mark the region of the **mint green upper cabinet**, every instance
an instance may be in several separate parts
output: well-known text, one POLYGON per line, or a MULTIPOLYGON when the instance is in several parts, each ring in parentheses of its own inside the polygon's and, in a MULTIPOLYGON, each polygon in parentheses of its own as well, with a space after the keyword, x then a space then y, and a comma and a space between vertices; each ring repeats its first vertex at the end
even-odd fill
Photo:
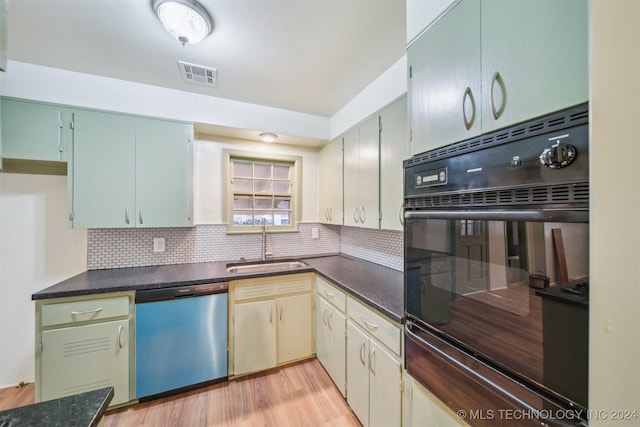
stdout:
POLYGON ((2 125, 3 157, 15 159, 49 161, 67 161, 67 139, 69 135, 69 111, 56 105, 2 98, 2 125))
POLYGON ((188 226, 193 224, 192 210, 193 202, 192 176, 193 154, 192 124, 134 117, 125 115, 102 112, 79 110, 74 113, 73 154, 70 180, 72 199, 70 210, 73 228, 169 227, 188 226))
POLYGON ((135 219, 137 227, 164 227, 189 226, 193 224, 192 215, 192 202, 193 126, 189 124, 151 119, 136 119, 136 156, 135 182, 136 194, 136 212, 135 219))
POLYGON ((480 68, 480 5, 478 1, 463 1, 446 14, 413 44, 409 48, 407 52, 410 70, 409 87, 409 96, 411 128, 411 153, 416 154, 444 145, 478 135, 481 131, 479 112, 481 97, 480 68))
POLYGON ((381 128, 380 137, 380 229, 403 230, 403 213, 401 208, 403 204, 404 177, 403 160, 410 158, 407 127, 407 97, 402 97, 380 113, 381 128))
POLYGON ((539 1, 481 0, 482 77, 483 92, 482 131, 487 132, 588 101, 588 21, 587 0, 539 1))
POLYGON ((342 225, 343 221, 343 149, 342 138, 337 138, 327 143, 319 152, 319 219, 321 223, 342 225))
POLYGON ((70 181, 72 194, 72 223, 75 228, 101 227, 106 228, 135 227, 135 135, 136 125, 135 118, 122 115, 90 111, 78 110, 74 112, 73 153, 70 181))
POLYGON ((588 2, 583 0, 537 1, 488 0, 463 0, 448 11, 440 20, 435 23, 408 49, 410 122, 412 137, 411 153, 416 154, 509 126, 588 101, 588 2))
POLYGON ((360 125, 349 130, 343 135, 344 147, 344 225, 372 228, 379 228, 379 116, 375 115, 368 119, 360 125))

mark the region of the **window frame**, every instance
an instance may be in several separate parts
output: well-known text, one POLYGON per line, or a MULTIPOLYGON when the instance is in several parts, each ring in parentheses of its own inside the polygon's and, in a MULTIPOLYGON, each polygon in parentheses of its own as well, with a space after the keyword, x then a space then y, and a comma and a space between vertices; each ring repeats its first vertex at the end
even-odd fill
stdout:
MULTIPOLYGON (((223 202, 223 221, 227 226, 227 234, 253 234, 262 232, 262 225, 235 225, 233 221, 234 199, 233 176, 233 160, 262 163, 281 164, 285 163, 290 165, 291 197, 291 219, 289 225, 267 225, 265 230, 269 233, 290 232, 299 232, 298 225, 300 221, 301 213, 302 162, 302 157, 275 153, 259 153, 240 150, 223 149, 223 162, 225 170, 225 179, 223 189, 224 193, 223 202)), ((274 196, 273 190, 270 194, 274 196)))

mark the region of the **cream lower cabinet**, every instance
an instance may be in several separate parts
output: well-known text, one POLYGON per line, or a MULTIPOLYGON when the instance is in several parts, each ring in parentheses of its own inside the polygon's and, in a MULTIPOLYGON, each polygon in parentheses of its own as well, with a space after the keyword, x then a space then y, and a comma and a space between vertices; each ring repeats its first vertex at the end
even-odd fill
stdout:
POLYGON ((312 273, 287 275, 235 281, 230 282, 230 350, 229 376, 236 376, 264 370, 293 361, 313 356, 313 316, 312 273))
POLYGON ((467 426, 463 419, 457 416, 454 411, 449 408, 441 401, 432 394, 405 371, 404 370, 403 375, 404 390, 403 393, 402 423, 403 427, 424 427, 428 426, 453 427, 467 426))
POLYGON ((106 295, 101 298, 68 298, 57 300, 38 301, 36 305, 36 349, 36 401, 44 401, 110 386, 114 386, 114 396, 111 406, 127 403, 131 398, 133 385, 130 369, 133 357, 131 327, 133 308, 133 294, 106 295))
POLYGON ((346 396, 346 317, 344 313, 346 297, 344 293, 321 277, 316 276, 316 349, 316 356, 327 372, 343 396, 346 396))
POLYGON ((347 401, 363 426, 400 426, 402 419, 402 381, 401 332, 399 327, 351 298, 347 299, 347 344, 346 348, 347 380, 347 401))

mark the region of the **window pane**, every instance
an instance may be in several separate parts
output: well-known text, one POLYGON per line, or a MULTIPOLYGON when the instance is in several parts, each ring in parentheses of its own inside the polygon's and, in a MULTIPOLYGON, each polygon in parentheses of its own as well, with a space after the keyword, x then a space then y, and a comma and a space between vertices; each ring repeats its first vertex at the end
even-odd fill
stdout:
POLYGON ((255 189, 255 193, 271 193, 272 191, 272 181, 268 180, 255 180, 254 183, 255 189))
POLYGON ((289 212, 279 212, 279 211, 274 214, 274 224, 277 225, 290 225, 290 221, 291 213, 289 212))
POLYGON ((252 191, 252 180, 244 179, 237 179, 237 178, 233 180, 233 189, 234 193, 251 193, 252 191))
POLYGON ((289 197, 285 198, 281 197, 276 197, 275 200, 275 208, 278 209, 283 209, 290 210, 291 206, 291 201, 289 197))
POLYGON ((250 163, 238 162, 233 162, 233 173, 234 177, 251 177, 253 176, 252 169, 252 164, 250 163))
POLYGON ((266 225, 273 225, 273 215, 272 211, 256 211, 254 216, 256 225, 260 225, 262 221, 263 217, 265 220, 266 225))
POLYGON ((258 164, 254 164, 254 177, 257 178, 271 178, 271 165, 258 164))
POLYGON ((256 209, 272 209, 273 207, 273 198, 271 197, 258 197, 258 195, 255 199, 255 205, 256 209))
POLYGON ((289 179, 289 175, 290 167, 288 166, 282 166, 274 165, 273 174, 273 178, 276 179, 288 180, 289 179))
POLYGON ((235 211, 234 209, 233 216, 233 221, 234 225, 252 225, 253 223, 253 216, 250 211, 235 211))
POLYGON ((290 190, 290 182, 288 181, 274 181, 273 183, 274 187, 273 191, 275 192, 273 193, 280 193, 289 194, 290 190))
POLYGON ((251 209, 252 207, 251 196, 234 196, 234 209, 251 209))

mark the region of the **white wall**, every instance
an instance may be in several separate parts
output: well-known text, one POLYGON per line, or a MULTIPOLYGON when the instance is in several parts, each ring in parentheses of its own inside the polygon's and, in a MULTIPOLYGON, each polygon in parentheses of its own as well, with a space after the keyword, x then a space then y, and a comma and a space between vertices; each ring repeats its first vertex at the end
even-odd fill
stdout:
POLYGON ((328 139, 328 118, 291 111, 158 87, 19 62, 9 61, 8 68, 4 82, 3 95, 7 96, 100 109, 172 119, 213 124, 251 130, 265 130, 282 134, 323 139, 328 139))
POLYGON ((640 230, 637 224, 640 213, 640 192, 637 187, 640 177, 640 149, 637 126, 640 121, 640 85, 639 81, 640 71, 640 3, 636 0, 591 0, 592 37, 591 76, 591 147, 590 160, 592 205, 590 227, 591 274, 590 313, 590 375, 589 395, 590 407, 608 418, 591 419, 591 426, 637 426, 640 422, 640 230), (623 421, 613 420, 614 410, 636 411, 636 418, 623 421))
POLYGON ((302 157, 302 186, 301 190, 302 202, 301 222, 318 222, 318 154, 316 149, 276 144, 268 144, 245 141, 232 140, 218 137, 209 137, 197 140, 196 149, 196 168, 195 172, 196 194, 195 218, 196 224, 222 224, 222 206, 224 182, 223 150, 226 148, 251 152, 258 152, 275 153, 302 157))
POLYGON ((406 0, 406 9, 407 21, 406 25, 407 37, 407 45, 411 42, 435 19, 447 8, 457 0, 406 0))
POLYGON ((330 139, 333 139, 389 104, 407 92, 407 61, 406 55, 401 58, 335 114, 330 119, 330 139))
POLYGON ((0 388, 16 384, 22 381, 34 382, 34 358, 35 304, 31 299, 31 294, 86 270, 86 255, 87 247, 86 230, 72 230, 66 228, 66 177, 10 174, 2 173, 0 177, 0 388))

